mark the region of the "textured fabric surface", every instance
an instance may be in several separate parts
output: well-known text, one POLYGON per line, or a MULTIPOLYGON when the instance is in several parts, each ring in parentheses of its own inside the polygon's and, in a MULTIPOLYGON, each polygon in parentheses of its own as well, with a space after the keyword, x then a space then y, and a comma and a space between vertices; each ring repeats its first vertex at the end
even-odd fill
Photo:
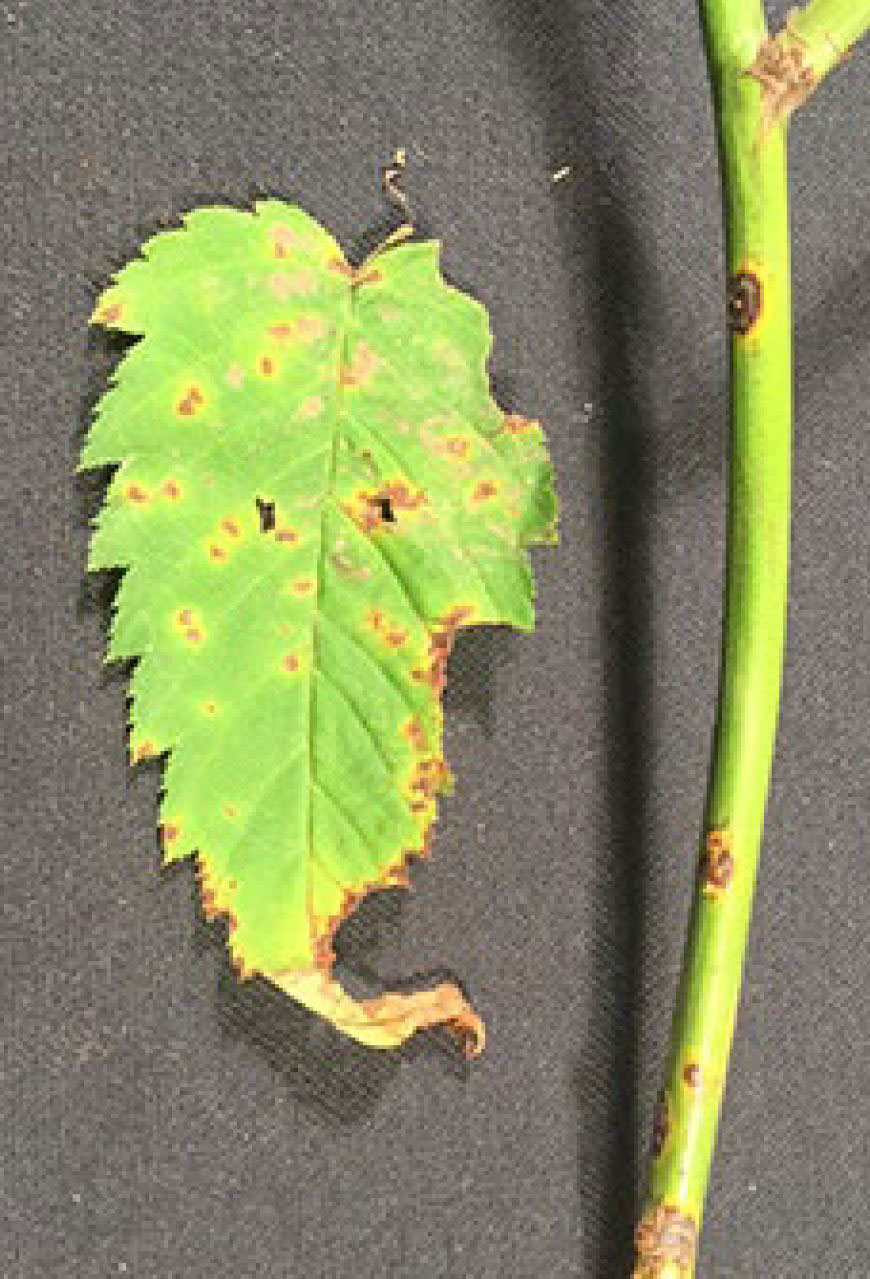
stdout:
MULTIPOLYGON (((194 1, 4 0, 0 24, 3 534, 2 1163, 3 1279, 324 1276, 512 1279, 623 1274, 684 934, 716 693, 724 516, 725 396, 720 207, 712 120, 692 0, 390 0, 194 1), (492 366, 501 403, 544 420, 560 477, 562 546, 535 553, 540 623, 533 637, 475 630, 461 636, 448 670, 447 753, 459 784, 442 808, 432 861, 413 871, 414 893, 375 896, 344 929, 339 949, 346 973, 387 982, 446 970, 460 978, 489 1022, 488 1050, 469 1068, 435 1035, 392 1057, 357 1048, 258 983, 239 986, 227 970, 222 929, 203 923, 190 865, 160 872, 154 832, 158 771, 125 764, 123 674, 101 669, 110 582, 82 580, 88 521, 99 494, 72 474, 82 430, 116 353, 85 325, 95 292, 145 237, 197 203, 273 193, 300 202, 358 252, 389 225, 378 169, 398 145, 408 149, 407 188, 424 231, 442 239, 447 276, 488 305, 497 339, 492 366)), ((867 251, 868 51, 839 70, 792 127, 797 383, 793 573, 781 730, 747 976, 701 1255, 704 1276, 866 1276, 870 1271, 870 1135, 868 811, 870 681, 866 680, 870 357, 870 260, 867 251)))

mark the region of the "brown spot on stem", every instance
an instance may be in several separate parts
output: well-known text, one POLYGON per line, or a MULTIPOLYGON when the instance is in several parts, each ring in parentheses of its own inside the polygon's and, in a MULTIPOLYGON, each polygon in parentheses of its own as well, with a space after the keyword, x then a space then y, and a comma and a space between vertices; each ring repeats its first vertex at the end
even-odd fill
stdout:
POLYGON ((703 1080, 703 1073, 700 1065, 695 1062, 690 1062, 684 1068, 682 1074, 683 1081, 691 1090, 695 1091, 700 1090, 703 1080))
POLYGON ((655 1205, 646 1212, 638 1225, 635 1236, 635 1244, 637 1264, 633 1279, 654 1279, 664 1273, 664 1268, 669 1264, 678 1266, 680 1275, 688 1276, 693 1273, 698 1239, 698 1229, 694 1220, 675 1206, 660 1203, 655 1205))
POLYGON ((734 861, 731 844, 731 835, 727 829, 718 828, 708 831, 706 842, 700 861, 700 871, 704 895, 716 896, 725 892, 732 882, 734 874, 734 861))
POLYGON ((177 411, 179 415, 187 417, 195 415, 200 409, 204 403, 204 398, 200 389, 195 385, 191 385, 184 396, 177 404, 177 411))
POLYGON ((654 1114, 650 1150, 653 1158, 659 1158, 665 1146, 670 1129, 670 1118, 667 1092, 663 1089, 659 1095, 654 1114))
POLYGON ((774 36, 766 37, 760 44, 754 62, 742 73, 760 83, 762 94, 762 134, 766 133, 774 124, 787 118, 791 112, 806 100, 818 83, 818 77, 807 61, 805 41, 792 30, 791 22, 787 22, 786 28, 774 36))
POLYGON ((728 326, 731 331, 742 336, 748 335, 757 324, 762 314, 763 300, 763 291, 760 279, 753 271, 740 271, 730 277, 727 286, 727 314, 728 326))

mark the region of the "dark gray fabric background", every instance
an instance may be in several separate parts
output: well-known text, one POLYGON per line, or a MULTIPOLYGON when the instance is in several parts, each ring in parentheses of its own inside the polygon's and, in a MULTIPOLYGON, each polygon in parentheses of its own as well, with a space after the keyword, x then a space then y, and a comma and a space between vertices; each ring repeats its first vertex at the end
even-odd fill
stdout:
MULTIPOLYGON (((453 1278, 622 1275, 683 942, 716 691, 724 514, 725 383, 719 186, 705 73, 693 0, 367 0, 3 1, 0 25, 0 194, 4 783, 2 898, 3 1279, 453 1278), (446 745, 459 785, 443 806, 432 861, 413 870, 414 893, 375 896, 341 934, 344 970, 387 983, 444 970, 457 974, 489 1021, 489 1048, 470 1069, 437 1034, 392 1057, 355 1047, 257 982, 240 987, 226 969, 223 930, 203 923, 190 864, 161 874, 154 831, 158 772, 125 763, 123 675, 102 671, 107 584, 82 582, 88 521, 98 495, 71 475, 82 429, 114 356, 108 340, 85 329, 95 291, 149 234, 198 203, 274 193, 302 203, 357 253, 389 225, 378 169, 397 145, 408 148, 408 188, 425 231, 443 240, 446 273, 490 308, 496 339, 492 370, 504 405, 543 418, 559 473, 562 545, 536 553, 540 627, 530 638, 488 630, 463 633, 451 662, 446 745)), ((867 250, 870 54, 859 50, 793 125, 797 421, 790 649, 760 891, 702 1254, 704 1276, 870 1276, 868 729, 870 266, 867 250)))

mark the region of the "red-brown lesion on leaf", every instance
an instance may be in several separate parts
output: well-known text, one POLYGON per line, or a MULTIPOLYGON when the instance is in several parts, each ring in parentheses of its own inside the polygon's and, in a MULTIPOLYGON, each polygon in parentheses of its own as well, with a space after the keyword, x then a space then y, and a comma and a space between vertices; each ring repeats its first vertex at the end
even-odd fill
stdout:
POLYGON ((199 627, 189 627, 185 632, 186 639, 193 645, 199 645, 203 639, 203 633, 199 627))
POLYGON ((131 484, 124 490, 124 495, 127 500, 138 505, 142 505, 146 503, 150 500, 150 496, 148 492, 137 484, 131 484))
POLYGON ((292 583, 292 589, 295 594, 302 596, 306 595, 312 592, 314 588, 314 579, 307 577, 295 579, 292 583))
POLYGON ((208 700, 202 704, 202 709, 204 714, 210 717, 215 716, 218 712, 218 704, 213 700, 208 700))
POLYGON ((298 655, 294 653, 285 654, 281 660, 281 667, 285 672, 292 673, 296 673, 299 669, 299 659, 298 655))
POLYGON ((227 560, 228 556, 226 549, 219 543, 213 542, 209 544, 208 552, 211 559, 217 562, 223 562, 227 560))
POLYGON ((270 355, 262 355, 257 362, 257 369, 261 376, 268 379, 273 378, 277 372, 277 363, 270 355))
POLYGON ((288 545, 292 545, 298 542, 298 535, 296 531, 287 525, 282 525, 275 529, 274 536, 276 541, 288 545))
POLYGON ((223 532, 229 537, 233 539, 237 539, 241 537, 242 531, 240 524, 234 519, 229 516, 221 520, 220 526, 223 532))
POLYGON ((175 481, 169 480, 163 486, 161 490, 162 494, 169 500, 174 502, 181 499, 182 493, 180 486, 175 481))
POLYGON ((205 402, 205 397, 200 387, 195 384, 191 384, 176 405, 176 412, 182 417, 191 417, 200 412, 205 402))
POLYGON ((223 809, 224 816, 230 820, 233 820, 238 817, 238 811, 237 807, 231 804, 226 804, 223 809))
POLYGON ((157 744, 150 738, 144 739, 135 744, 131 743, 130 753, 131 755, 131 762, 135 764, 145 759, 152 758, 158 754, 157 744))

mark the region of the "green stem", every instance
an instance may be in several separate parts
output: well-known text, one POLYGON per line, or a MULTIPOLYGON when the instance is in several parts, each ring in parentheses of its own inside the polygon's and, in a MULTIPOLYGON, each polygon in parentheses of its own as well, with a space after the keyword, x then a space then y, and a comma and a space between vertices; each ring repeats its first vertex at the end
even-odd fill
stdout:
POLYGON ((672 1032, 670 1056, 655 1129, 645 1208, 637 1231, 635 1279, 692 1279, 739 996, 777 725, 785 634, 788 558, 792 414, 792 334, 785 124, 790 110, 807 95, 809 81, 801 69, 810 64, 813 86, 870 23, 870 0, 815 0, 778 38, 768 39, 761 0, 699 0, 718 126, 726 237, 730 347, 731 428, 722 657, 718 709, 695 893, 672 1032), (774 50, 783 40, 802 49, 801 56, 781 64, 774 50))

